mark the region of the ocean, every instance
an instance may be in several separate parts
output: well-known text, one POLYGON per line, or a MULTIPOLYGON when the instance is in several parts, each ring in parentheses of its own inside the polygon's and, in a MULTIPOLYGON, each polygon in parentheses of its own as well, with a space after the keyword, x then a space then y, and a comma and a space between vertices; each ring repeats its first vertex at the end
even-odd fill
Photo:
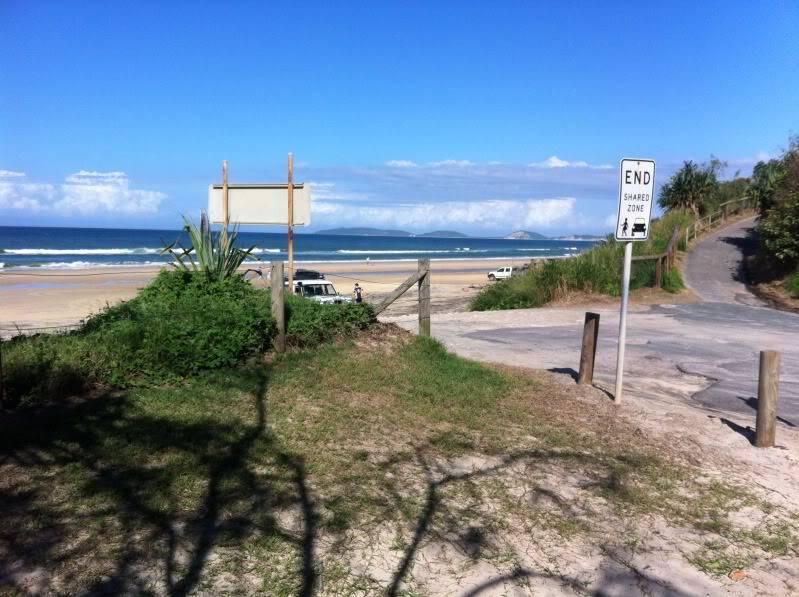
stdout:
MULTIPOLYGON (((0 268, 8 270, 17 268, 72 269, 99 267, 159 265, 171 261, 169 256, 160 254, 163 247, 177 240, 188 246, 187 237, 184 231, 127 229, 31 227, 0 227, 0 268)), ((434 259, 496 259, 527 260, 533 258, 551 258, 573 256, 592 247, 597 241, 557 240, 510 240, 491 238, 444 238, 327 235, 300 232, 295 235, 295 262, 393 261, 411 261, 423 257, 434 259)), ((265 261, 286 259, 287 234, 241 231, 238 243, 245 247, 256 245, 253 257, 265 261)))

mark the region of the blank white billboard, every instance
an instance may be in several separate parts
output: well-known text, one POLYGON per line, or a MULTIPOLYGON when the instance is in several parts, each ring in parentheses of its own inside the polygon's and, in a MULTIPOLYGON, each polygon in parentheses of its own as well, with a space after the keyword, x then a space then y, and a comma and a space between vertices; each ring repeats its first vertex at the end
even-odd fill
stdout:
MULTIPOLYGON (((256 184, 228 184, 229 221, 233 224, 252 225, 288 225, 288 187, 287 183, 277 184, 256 184)), ((294 226, 309 226, 311 219, 310 215, 311 193, 310 185, 303 183, 294 185, 293 199, 294 205, 294 226)), ((219 185, 209 185, 209 199, 208 208, 209 218, 212 223, 223 223, 223 186, 219 185)))

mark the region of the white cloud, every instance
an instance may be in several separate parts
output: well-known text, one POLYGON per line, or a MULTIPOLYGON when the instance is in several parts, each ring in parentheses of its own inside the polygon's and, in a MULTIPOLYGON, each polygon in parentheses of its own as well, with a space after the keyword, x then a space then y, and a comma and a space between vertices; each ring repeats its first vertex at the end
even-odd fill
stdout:
POLYGON ((585 161, 569 161, 561 159, 554 155, 541 162, 536 162, 529 164, 530 167, 537 168, 581 168, 604 169, 609 169, 613 167, 609 165, 592 165, 585 161))
POLYGON ((618 214, 612 213, 605 218, 603 222, 604 226, 608 228, 615 229, 617 222, 618 214))
POLYGON ((314 201, 312 208, 315 216, 324 216, 326 225, 362 225, 400 227, 418 231, 449 227, 489 230, 516 229, 520 227, 547 228, 568 219, 574 215, 575 198, 562 198, 525 200, 448 201, 432 203, 415 203, 379 206, 358 206, 327 201, 314 201))
POLYGON ((309 182, 313 201, 321 200, 324 201, 328 200, 345 201, 362 201, 368 198, 367 194, 343 190, 333 182, 309 182))
POLYGON ((0 170, 0 209, 9 209, 38 212, 43 209, 43 201, 51 200, 55 194, 54 185, 28 182, 24 173, 5 170, 0 170))
POLYGON ((418 164, 412 161, 406 160, 390 160, 385 162, 385 165, 389 167, 400 168, 413 168, 418 166, 418 164))
POLYGON ((52 184, 28 182, 26 176, 22 173, 0 170, 0 208, 34 211, 53 210, 65 215, 86 215, 101 212, 128 215, 157 212, 160 203, 167 195, 157 191, 140 190, 130 188, 130 181, 124 172, 115 171, 111 172, 81 171, 67 176, 64 183, 57 186, 52 184))
POLYGON ((427 165, 434 167, 443 167, 452 166, 461 168, 476 165, 469 160, 459 160, 447 159, 447 160, 431 162, 427 165))

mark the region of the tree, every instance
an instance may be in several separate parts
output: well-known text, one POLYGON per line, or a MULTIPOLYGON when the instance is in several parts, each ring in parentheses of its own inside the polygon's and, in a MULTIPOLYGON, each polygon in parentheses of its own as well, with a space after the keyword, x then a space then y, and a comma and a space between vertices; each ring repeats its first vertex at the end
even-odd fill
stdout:
POLYGON ((795 137, 790 140, 789 146, 779 158, 765 162, 758 163, 755 167, 749 191, 750 195, 758 200, 761 210, 761 216, 758 228, 764 253, 774 258, 782 267, 794 269, 799 265, 799 140, 795 137))
POLYGON ((765 214, 774 206, 776 191, 784 175, 785 168, 783 160, 779 159, 774 159, 767 162, 761 161, 754 166, 748 192, 749 196, 757 201, 760 211, 765 214))
POLYGON ((688 160, 683 165, 661 189, 658 204, 663 208, 669 210, 690 210, 698 217, 705 202, 713 198, 718 190, 718 174, 726 165, 714 157, 709 164, 700 165, 688 160))

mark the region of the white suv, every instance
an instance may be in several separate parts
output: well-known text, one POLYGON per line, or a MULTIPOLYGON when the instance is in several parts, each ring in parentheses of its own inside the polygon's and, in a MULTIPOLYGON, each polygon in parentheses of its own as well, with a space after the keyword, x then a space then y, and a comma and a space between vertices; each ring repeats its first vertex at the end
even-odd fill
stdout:
POLYGON ((509 278, 514 275, 520 274, 520 268, 516 267, 506 266, 508 267, 501 267, 495 270, 488 273, 488 279, 492 281, 509 278))
POLYGON ((348 303, 353 301, 351 297, 339 295, 334 286, 331 282, 323 279, 315 279, 311 280, 298 280, 294 281, 294 290, 295 294, 299 295, 324 304, 348 303))

